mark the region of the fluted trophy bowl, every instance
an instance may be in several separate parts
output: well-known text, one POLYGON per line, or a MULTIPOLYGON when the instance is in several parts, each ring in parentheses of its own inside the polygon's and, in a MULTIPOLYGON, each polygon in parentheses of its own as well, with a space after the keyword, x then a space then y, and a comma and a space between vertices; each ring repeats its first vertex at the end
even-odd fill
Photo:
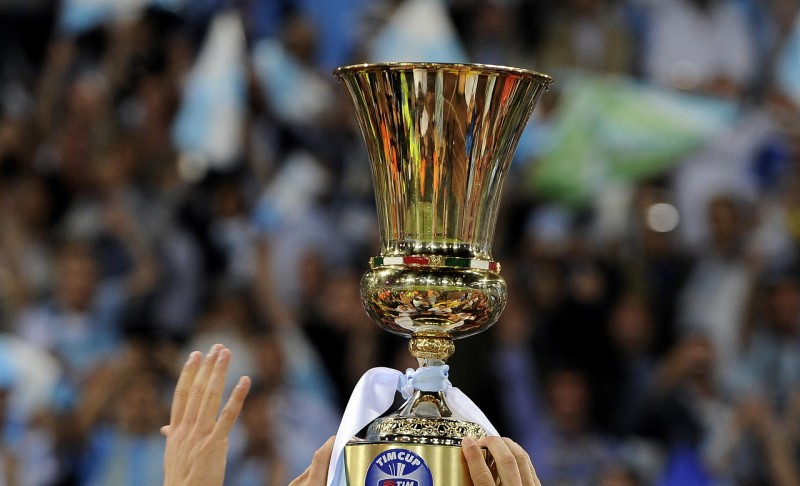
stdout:
POLYGON ((361 280, 361 297, 369 316, 385 330, 410 337, 411 352, 419 359, 446 360, 454 351, 452 340, 481 332, 496 322, 505 305, 507 292, 498 264, 491 259, 491 247, 502 188, 517 142, 538 98, 552 81, 550 77, 527 70, 487 65, 426 63, 392 63, 346 66, 333 73, 346 86, 352 98, 371 161, 382 246, 380 255, 371 259, 371 269, 361 280))
MULTIPOLYGON (((497 321, 506 304, 507 289, 498 264, 492 259, 491 248, 501 192, 518 140, 537 101, 553 80, 547 76, 523 69, 484 65, 429 63, 356 64, 335 70, 334 75, 348 89, 370 158, 375 189, 381 244, 380 254, 370 258, 370 269, 361 280, 361 300, 370 317, 385 330, 409 337, 409 349, 423 367, 441 367, 454 351, 453 340, 484 331, 497 321)), ((371 422, 364 441, 349 443, 345 449, 349 484, 362 484, 367 470, 375 470, 375 458, 401 443, 419 457, 434 461, 433 482, 440 485, 470 485, 458 445, 465 436, 482 437, 487 431, 453 412, 443 391, 416 390, 399 411, 371 422)))

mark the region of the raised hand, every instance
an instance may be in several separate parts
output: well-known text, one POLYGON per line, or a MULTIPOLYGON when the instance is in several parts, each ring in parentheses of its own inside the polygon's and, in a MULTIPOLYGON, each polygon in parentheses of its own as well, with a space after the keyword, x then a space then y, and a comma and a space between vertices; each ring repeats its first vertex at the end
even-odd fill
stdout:
POLYGON ((251 383, 249 377, 241 377, 224 407, 218 414, 231 354, 223 345, 215 344, 204 359, 198 351, 191 353, 180 375, 173 397, 170 424, 160 429, 167 441, 164 461, 165 477, 164 486, 223 486, 228 445, 228 436, 240 412, 251 383))

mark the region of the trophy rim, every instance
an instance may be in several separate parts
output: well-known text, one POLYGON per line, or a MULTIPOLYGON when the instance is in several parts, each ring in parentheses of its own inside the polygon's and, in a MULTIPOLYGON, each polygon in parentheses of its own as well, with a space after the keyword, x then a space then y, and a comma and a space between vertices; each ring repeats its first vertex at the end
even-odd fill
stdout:
POLYGON ((357 73, 364 73, 378 71, 395 71, 416 69, 439 70, 439 69, 452 72, 478 72, 484 74, 499 74, 514 75, 536 80, 542 83, 547 87, 554 81, 552 77, 535 71, 522 68, 490 64, 472 63, 417 62, 383 62, 379 63, 364 63, 354 64, 338 67, 333 71, 333 75, 338 79, 348 74, 357 73))

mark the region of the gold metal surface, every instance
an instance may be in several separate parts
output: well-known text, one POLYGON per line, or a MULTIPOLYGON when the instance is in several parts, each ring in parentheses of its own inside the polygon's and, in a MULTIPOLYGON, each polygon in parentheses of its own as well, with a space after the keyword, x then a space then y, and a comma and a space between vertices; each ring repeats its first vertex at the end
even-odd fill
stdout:
MULTIPOLYGON (((371 260, 372 268, 361 280, 361 299, 370 317, 384 329, 412 338, 408 348, 424 365, 439 366, 454 352, 453 340, 483 331, 496 322, 505 306, 508 289, 490 252, 502 187, 516 146, 536 102, 553 80, 547 76, 522 69, 476 64, 390 63, 348 66, 337 69, 333 74, 349 91, 370 159, 375 189, 381 244, 380 256, 371 260)), ((441 472, 437 486, 466 485, 460 448, 447 444, 458 444, 466 436, 481 437, 487 433, 481 427, 453 414, 443 393, 416 391, 397 413, 372 422, 366 436, 377 447, 390 447, 397 442, 431 449, 443 463, 441 469, 462 467, 460 472, 441 472)), ((348 470, 352 469, 362 485, 369 462, 348 459, 348 470)))
POLYGON ((483 427, 465 419, 453 411, 447 401, 446 395, 443 391, 433 392, 415 390, 413 395, 395 413, 375 420, 368 426, 365 440, 373 442, 395 442, 425 444, 459 445, 464 437, 470 436, 476 438, 485 437, 487 433, 483 427))
POLYGON ((337 69, 334 74, 347 88, 352 98, 372 164, 384 256, 437 254, 491 260, 490 252, 501 189, 520 135, 539 97, 552 81, 549 77, 527 70, 485 65, 423 63, 389 63, 383 64, 350 66, 337 69))
POLYGON ((381 257, 430 256, 430 266, 405 266, 375 267, 362 279, 362 299, 372 319, 387 330, 409 336, 421 331, 437 331, 458 339, 485 330, 495 322, 506 305, 506 284, 496 271, 443 266, 447 257, 492 261, 490 251, 502 186, 520 135, 538 99, 552 81, 548 76, 521 69, 484 65, 424 63, 393 63, 347 66, 333 72, 350 93, 372 165, 382 245, 381 257))
POLYGON ((366 273, 361 281, 361 298, 367 313, 379 326, 394 333, 408 336, 418 333, 434 332, 456 338, 466 337, 489 328, 496 321, 505 306, 507 293, 505 280, 497 273, 482 270, 393 266, 376 268, 366 273))
POLYGON ((394 266, 375 268, 364 275, 361 282, 362 301, 367 312, 374 321, 383 328, 397 334, 409 336, 418 333, 436 333, 454 338, 466 337, 486 329, 496 322, 506 303, 507 293, 506 283, 500 275, 494 272, 471 269, 431 268, 394 266))
POLYGON ((370 424, 367 436, 390 442, 444 445, 459 445, 464 437, 482 438, 487 435, 486 431, 479 425, 469 421, 450 418, 435 418, 393 416, 378 419, 370 424))
POLYGON ((543 83, 549 85, 553 81, 550 76, 534 71, 521 68, 488 64, 474 63, 451 63, 429 62, 387 62, 383 63, 363 63, 339 67, 334 71, 334 75, 338 77, 348 72, 385 71, 415 69, 435 69, 450 70, 462 72, 467 71, 474 71, 486 74, 492 73, 499 74, 511 74, 529 77, 537 78, 543 83))
MULTIPOLYGON (((473 486, 465 460, 460 446, 437 446, 417 444, 400 444, 351 442, 346 445, 344 453, 347 482, 347 486, 365 486, 365 479, 371 463, 380 454, 385 451, 400 448, 409 450, 423 458, 430 469, 434 486, 473 486)), ((493 459, 483 450, 495 479, 496 484, 500 484, 493 459)))
POLYGON ((408 345, 410 353, 417 359, 446 361, 455 352, 455 347, 451 338, 446 334, 439 334, 433 333, 419 332, 412 335, 408 345))

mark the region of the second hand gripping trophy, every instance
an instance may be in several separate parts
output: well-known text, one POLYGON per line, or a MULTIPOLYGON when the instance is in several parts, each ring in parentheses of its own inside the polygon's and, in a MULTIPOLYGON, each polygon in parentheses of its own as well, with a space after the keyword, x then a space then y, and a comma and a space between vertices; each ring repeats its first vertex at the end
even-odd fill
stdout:
POLYGON ((507 291, 498 263, 492 260, 490 252, 502 186, 518 141, 538 99, 553 80, 547 76, 521 69, 484 65, 423 63, 393 63, 346 66, 333 73, 350 93, 372 165, 382 246, 381 255, 373 257, 361 283, 362 302, 370 317, 384 330, 410 337, 409 348, 421 367, 402 373, 382 367, 368 371, 356 387, 347 408, 335 444, 327 484, 337 486, 467 486, 472 484, 459 448, 462 438, 497 434, 482 412, 448 381, 446 360, 454 353, 453 340, 481 332, 495 323, 505 306, 507 291), (391 405, 397 390, 407 399, 399 410, 383 417, 391 405), (349 440, 366 426, 367 430, 364 440, 349 440))

